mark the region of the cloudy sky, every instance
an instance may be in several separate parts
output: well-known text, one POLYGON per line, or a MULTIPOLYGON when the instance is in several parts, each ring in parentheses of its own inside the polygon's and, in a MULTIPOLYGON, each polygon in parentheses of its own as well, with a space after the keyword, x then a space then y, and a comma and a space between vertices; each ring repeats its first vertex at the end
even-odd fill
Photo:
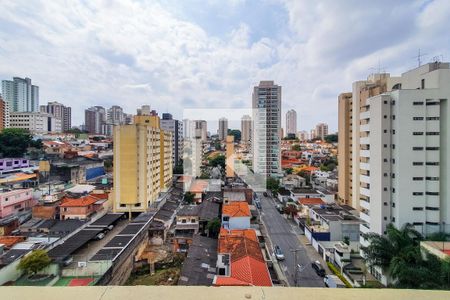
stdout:
POLYGON ((297 110, 299 128, 308 130, 319 122, 329 122, 331 132, 337 129, 337 94, 351 89, 351 83, 379 69, 396 74, 417 66, 417 54, 419 49, 426 54, 421 60, 428 62, 435 56, 441 56, 447 62, 450 58, 450 0, 367 1, 235 0, 223 1, 205 0, 131 1, 39 1, 1 0, 0 19, 0 79, 8 79, 13 76, 30 77, 40 88, 40 103, 57 100, 73 108, 73 125, 83 124, 84 109, 92 105, 120 105, 128 112, 135 112, 135 108, 145 103, 160 112, 170 111, 178 118, 182 117, 184 108, 248 108, 251 104, 252 87, 262 80, 273 80, 283 87, 283 114, 290 108, 297 110))

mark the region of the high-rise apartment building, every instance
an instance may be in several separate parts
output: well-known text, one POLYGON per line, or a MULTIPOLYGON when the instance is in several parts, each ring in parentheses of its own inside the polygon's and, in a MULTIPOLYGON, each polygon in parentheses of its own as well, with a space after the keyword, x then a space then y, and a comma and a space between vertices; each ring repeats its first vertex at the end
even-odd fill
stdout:
POLYGON ((125 124, 125 115, 123 111, 122 107, 115 105, 113 106, 107 110, 107 124, 116 125, 120 125, 125 124))
POLYGON ((291 137, 295 137, 297 132, 297 114, 295 110, 291 109, 286 114, 286 136, 291 137))
POLYGON ((244 143, 249 143, 251 142, 252 132, 252 120, 250 116, 248 115, 244 115, 241 119, 241 142, 244 143))
POLYGON ((90 134, 102 134, 102 125, 105 124, 106 118, 106 111, 103 107, 99 106, 95 106, 85 110, 85 128, 89 133, 90 134))
POLYGON ((316 138, 321 138, 319 139, 324 140, 326 135, 328 135, 328 125, 325 123, 318 123, 315 130, 316 138))
POLYGON ((174 119, 170 113, 163 113, 160 121, 161 129, 167 132, 172 132, 172 147, 173 145, 172 153, 172 163, 174 166, 178 164, 182 158, 183 148, 183 123, 178 120, 174 119))
POLYGON ((220 118, 219 121, 218 132, 218 136, 219 140, 224 141, 225 141, 226 138, 228 134, 228 120, 225 118, 220 118))
MULTIPOLYGON (((450 96, 450 63, 433 62, 419 67, 402 74, 401 77, 391 77, 387 74, 376 74, 371 76, 368 81, 358 82, 353 85, 350 134, 352 134, 352 168, 350 193, 353 200, 359 202, 360 217, 365 223, 360 226, 361 233, 373 232, 385 235, 386 226, 392 222, 398 229, 407 223, 414 225, 415 229, 426 236, 436 232, 450 232, 450 173, 450 133, 449 129, 450 107, 448 103, 450 96)), ((385 284, 386 279, 378 268, 370 271, 385 284)), ((361 245, 367 245, 367 241, 361 236, 361 245)))
POLYGON ((350 192, 351 188, 350 183, 351 183, 352 167, 351 153, 352 137, 351 133, 352 123, 351 113, 352 103, 352 93, 341 93, 338 98, 338 188, 338 200, 340 203, 352 206, 350 192))
POLYGON ((0 97, 0 132, 5 128, 9 128, 10 126, 10 121, 9 106, 7 102, 3 100, 1 96, 0 97))
POLYGON ((24 78, 14 77, 12 81, 8 80, 2 80, 2 96, 4 101, 8 102, 10 112, 39 112, 39 87, 31 84, 31 78, 24 78))
POLYGON ((142 115, 134 116, 134 124, 114 126, 114 173, 113 201, 114 211, 119 212, 139 212, 146 211, 154 202, 158 197, 159 193, 166 190, 171 185, 172 179, 172 133, 166 132, 160 128, 160 120, 158 116, 146 115, 142 115))
POLYGON ((48 113, 61 120, 62 128, 63 132, 67 131, 71 129, 71 107, 68 107, 63 104, 56 102, 48 102, 48 104, 46 105, 41 105, 40 107, 40 111, 46 113, 48 113))
POLYGON ((280 176, 281 172, 281 94, 281 86, 275 85, 273 81, 261 81, 258 86, 254 87, 252 98, 253 117, 254 123, 252 144, 253 156, 253 165, 255 173, 262 174, 268 176, 280 176))
POLYGON ((314 139, 317 138, 317 133, 316 129, 311 129, 310 132, 309 136, 312 141, 314 139))

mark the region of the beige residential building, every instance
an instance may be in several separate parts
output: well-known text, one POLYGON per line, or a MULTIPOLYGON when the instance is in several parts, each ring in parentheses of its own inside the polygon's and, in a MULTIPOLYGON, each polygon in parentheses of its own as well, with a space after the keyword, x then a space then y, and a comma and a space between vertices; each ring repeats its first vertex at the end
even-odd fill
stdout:
POLYGON ((241 119, 241 142, 244 143, 250 143, 252 134, 252 120, 250 116, 248 115, 244 115, 241 119))
POLYGON ((234 157, 235 159, 234 150, 234 136, 230 135, 229 135, 227 136, 226 137, 226 176, 227 178, 236 176, 235 175, 234 164, 234 157))
POLYGON ((324 140, 326 138, 324 137, 328 135, 328 124, 324 123, 320 123, 316 125, 316 129, 315 131, 316 137, 322 139, 320 140, 324 140))
POLYGON ((127 125, 114 126, 114 169, 113 173, 114 177, 113 198, 114 211, 119 212, 142 212, 147 210, 154 202, 158 197, 160 192, 164 191, 171 185, 172 177, 172 133, 163 131, 160 127, 160 117, 153 115, 139 115, 134 117, 134 124, 127 125))
POLYGON ((341 204, 352 205, 351 198, 351 190, 350 185, 351 181, 352 167, 351 153, 352 137, 351 131, 352 125, 352 93, 341 93, 338 98, 338 175, 338 199, 341 204))

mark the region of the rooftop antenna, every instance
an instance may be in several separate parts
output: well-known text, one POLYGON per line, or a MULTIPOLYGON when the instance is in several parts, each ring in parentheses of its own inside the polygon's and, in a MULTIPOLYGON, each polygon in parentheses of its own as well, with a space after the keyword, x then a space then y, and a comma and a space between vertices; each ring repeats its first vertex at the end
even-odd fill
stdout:
POLYGON ((420 67, 422 63, 422 59, 421 58, 428 54, 425 54, 421 53, 421 51, 419 47, 418 54, 415 58, 417 58, 418 66, 419 67, 420 67))

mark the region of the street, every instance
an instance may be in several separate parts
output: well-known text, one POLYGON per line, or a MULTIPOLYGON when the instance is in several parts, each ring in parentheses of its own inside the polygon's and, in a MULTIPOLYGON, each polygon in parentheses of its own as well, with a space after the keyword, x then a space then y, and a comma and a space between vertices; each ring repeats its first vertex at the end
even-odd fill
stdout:
POLYGON ((290 286, 295 286, 294 276, 295 272, 295 254, 290 250, 301 249, 300 251, 297 251, 297 264, 301 265, 301 270, 297 275, 297 286, 304 287, 324 287, 323 278, 319 277, 311 267, 312 260, 309 258, 305 249, 300 242, 297 235, 291 226, 275 208, 276 202, 270 197, 265 197, 262 193, 258 193, 258 195, 261 200, 261 216, 264 223, 273 247, 274 244, 278 245, 282 250, 285 257, 285 261, 280 261, 280 265, 285 274, 290 286))

